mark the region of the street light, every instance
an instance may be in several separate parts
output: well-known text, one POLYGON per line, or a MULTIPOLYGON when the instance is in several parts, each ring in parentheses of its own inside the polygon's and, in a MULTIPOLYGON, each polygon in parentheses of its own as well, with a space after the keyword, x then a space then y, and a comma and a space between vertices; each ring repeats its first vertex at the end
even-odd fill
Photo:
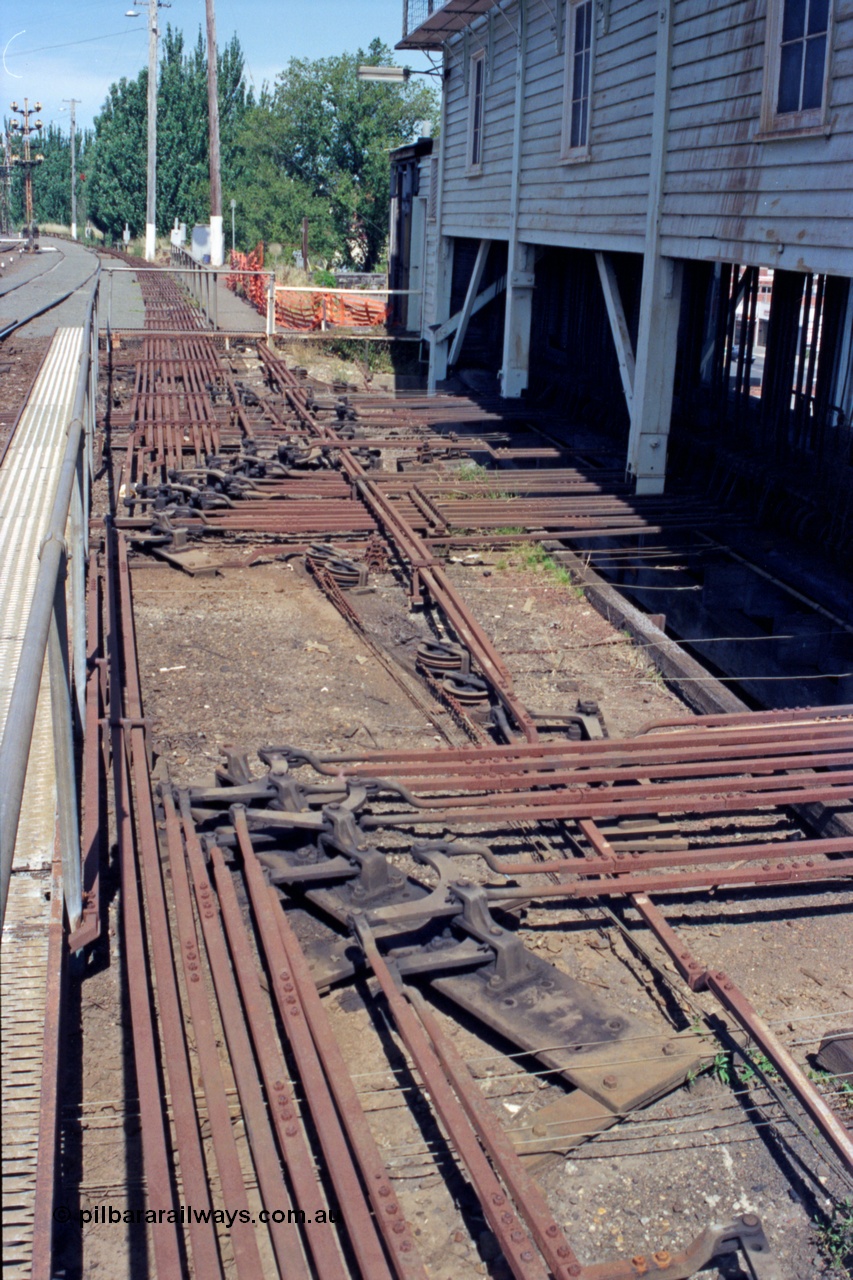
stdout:
POLYGON ((357 77, 359 81, 367 81, 389 83, 406 83, 412 74, 412 69, 408 67, 386 66, 359 65, 357 71, 357 77))

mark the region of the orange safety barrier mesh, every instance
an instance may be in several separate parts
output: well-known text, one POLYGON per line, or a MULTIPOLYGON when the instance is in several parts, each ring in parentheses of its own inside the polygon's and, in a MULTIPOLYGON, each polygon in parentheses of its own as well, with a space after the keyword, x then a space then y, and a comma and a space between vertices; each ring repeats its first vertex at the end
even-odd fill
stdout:
MULTIPOLYGON (((262 275, 246 275, 229 274, 226 279, 227 287, 234 292, 246 297, 261 314, 266 314, 267 304, 267 281, 262 275)), ((254 251, 248 253, 232 250, 230 264, 233 271, 263 272, 264 260, 263 242, 260 242, 254 251)))
POLYGON ((390 310, 386 302, 378 298, 355 291, 330 293, 326 292, 306 293, 280 288, 276 288, 276 323, 284 328, 318 330, 323 325, 353 327, 372 327, 387 325, 390 310))
MULTIPOLYGON (((387 325, 389 318, 389 304, 378 298, 355 291, 329 293, 325 292, 310 293, 278 287, 276 291, 275 320, 277 328, 298 330, 320 330, 324 325, 352 327, 371 327, 387 325)), ((267 313, 267 279, 260 275, 247 276, 230 274, 226 278, 227 288, 246 297, 262 315, 267 313)), ((249 253, 232 250, 230 264, 233 273, 244 271, 262 272, 264 265, 263 243, 259 243, 255 250, 249 253)))

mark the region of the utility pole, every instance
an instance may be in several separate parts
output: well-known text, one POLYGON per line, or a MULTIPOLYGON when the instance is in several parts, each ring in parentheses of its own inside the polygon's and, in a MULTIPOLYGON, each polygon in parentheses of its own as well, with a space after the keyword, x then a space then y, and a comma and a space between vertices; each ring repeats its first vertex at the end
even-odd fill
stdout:
POLYGON ((145 256, 146 261, 154 261, 156 254, 156 155, 157 133, 157 71, 158 49, 158 0, 148 0, 149 32, 149 60, 147 94, 147 192, 146 215, 145 256))
MULTIPOLYGON (((170 0, 138 0, 142 4, 148 4, 149 57, 148 70, 147 103, 147 186, 146 213, 145 256, 146 261, 154 261, 156 254, 156 155, 157 133, 157 72, 158 50, 158 11, 160 7, 170 7, 170 0)), ((137 18, 140 14, 134 9, 129 9, 124 16, 137 18)))
POLYGON ((222 208, 220 160, 220 141, 218 95, 217 51, 214 0, 206 0, 207 38, 207 75, 209 126, 210 201, 211 206, 210 227, 210 257, 212 266, 219 267, 224 264, 224 238, 222 208))
POLYGON ((70 153, 71 171, 71 235, 73 240, 77 240, 77 213, 76 190, 76 106, 81 100, 72 99, 63 101, 69 103, 70 111, 71 149, 70 153))

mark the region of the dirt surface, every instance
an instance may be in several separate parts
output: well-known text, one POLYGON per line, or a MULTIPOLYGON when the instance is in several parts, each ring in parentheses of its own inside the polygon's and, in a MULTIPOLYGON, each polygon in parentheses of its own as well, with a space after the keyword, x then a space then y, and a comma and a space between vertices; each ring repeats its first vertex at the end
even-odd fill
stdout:
MULTIPOLYGON (((224 745, 294 744, 329 751, 376 747, 428 747, 443 739, 295 561, 225 571, 213 580, 189 578, 142 558, 133 572, 134 603, 145 708, 161 755, 176 783, 208 780, 224 745)), ((706 1224, 750 1212, 761 1214, 786 1278, 805 1280, 828 1269, 812 1224, 822 1182, 836 1186, 833 1171, 795 1128, 766 1088, 742 1066, 740 1081, 725 1044, 709 1036, 704 1043, 715 1069, 572 1152, 554 1156, 537 1170, 549 1202, 585 1261, 687 1245, 706 1224), (814 1177, 789 1181, 787 1146, 796 1147, 814 1177)), ((549 569, 512 553, 452 567, 453 578, 511 666, 520 696, 535 710, 558 713, 593 698, 612 737, 630 734, 646 723, 685 712, 636 647, 601 618, 572 586, 555 580, 549 569)), ((329 992, 326 1005, 431 1274, 456 1280, 488 1274, 499 1280, 509 1275, 486 1224, 477 1217, 452 1155, 419 1102, 395 1031, 358 985, 329 992)), ((853 1002, 842 974, 853 971, 850 932, 838 937, 839 894, 812 894, 753 901, 748 895, 718 893, 705 902, 683 901, 667 914, 699 956, 729 970, 804 1063, 819 1037, 853 1002)), ((616 1009, 682 1031, 698 1024, 703 1001, 689 996, 629 910, 623 914, 626 930, 642 939, 675 991, 632 954, 611 918, 594 910, 530 909, 521 923, 523 941, 590 987, 616 1009)), ((532 1073, 478 1025, 442 1005, 442 1018, 510 1132, 564 1092, 549 1072, 532 1073)), ((388 573, 371 579, 372 592, 352 601, 388 653, 408 671, 419 639, 431 634, 429 617, 408 612, 401 586, 388 573)), ((109 1093, 110 1054, 100 1056, 90 1086, 109 1093)))

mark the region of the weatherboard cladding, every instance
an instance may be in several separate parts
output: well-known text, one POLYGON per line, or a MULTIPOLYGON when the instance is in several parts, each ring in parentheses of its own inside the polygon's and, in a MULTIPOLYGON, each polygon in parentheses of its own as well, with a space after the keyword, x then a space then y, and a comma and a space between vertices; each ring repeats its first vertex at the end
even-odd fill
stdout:
POLYGON ((748 261, 761 265, 853 275, 851 228, 853 199, 853 5, 849 0, 837 0, 828 96, 829 135, 758 140, 765 57, 766 2, 758 0, 708 6, 705 0, 678 0, 675 10, 667 163, 662 212, 662 251, 667 255, 748 261))
MULTIPOLYGON (((758 141, 764 71, 767 0, 673 0, 672 65, 661 226, 663 254, 676 257, 715 259, 853 275, 853 0, 835 0, 835 23, 828 95, 829 135, 758 141)), ((560 162, 565 53, 556 48, 554 20, 558 0, 528 0, 527 62, 522 139, 518 237, 535 243, 641 251, 645 240, 659 5, 648 0, 610 0, 607 32, 597 5, 588 161, 560 162)), ((444 235, 505 238, 509 235, 518 8, 511 3, 492 15, 492 59, 486 74, 482 173, 467 174, 468 110, 464 56, 489 45, 487 18, 477 19, 466 39, 457 36, 450 45, 451 73, 448 82, 443 230, 444 235)))
MULTIPOLYGON (((518 23, 515 6, 506 9, 506 17, 493 20, 492 58, 485 75, 483 150, 481 173, 470 177, 467 172, 468 126, 468 96, 464 63, 466 41, 459 39, 453 43, 450 78, 446 82, 447 102, 443 221, 443 234, 455 236, 487 234, 506 238, 509 228, 509 200, 513 139, 513 116, 515 93, 516 42, 513 27, 518 23)), ((467 41, 469 55, 488 45, 488 26, 483 20, 467 41)))

